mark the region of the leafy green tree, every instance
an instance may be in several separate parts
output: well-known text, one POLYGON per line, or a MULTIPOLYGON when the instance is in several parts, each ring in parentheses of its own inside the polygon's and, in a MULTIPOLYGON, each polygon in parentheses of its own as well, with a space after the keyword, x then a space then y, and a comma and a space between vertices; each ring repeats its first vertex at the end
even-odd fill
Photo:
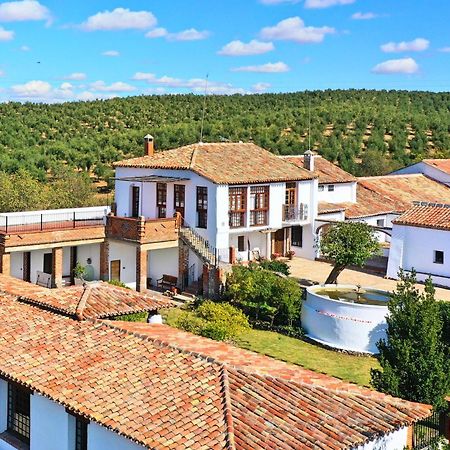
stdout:
POLYGON ((325 229, 317 243, 320 252, 322 256, 333 261, 334 265, 324 284, 336 283, 339 275, 347 266, 352 265, 361 267, 373 256, 379 254, 381 247, 379 243, 374 229, 364 222, 341 222, 332 225, 325 229))
POLYGON ((389 313, 387 319, 388 327, 386 340, 381 340, 377 345, 380 352, 379 359, 382 369, 372 369, 371 373, 372 383, 375 388, 386 393, 413 401, 431 404, 437 408, 444 406, 444 398, 450 389, 450 362, 448 345, 443 340, 443 322, 440 310, 439 304, 435 299, 435 291, 430 278, 426 283, 424 292, 420 293, 415 286, 416 280, 415 273, 408 274, 400 273, 400 281, 388 305, 389 313))

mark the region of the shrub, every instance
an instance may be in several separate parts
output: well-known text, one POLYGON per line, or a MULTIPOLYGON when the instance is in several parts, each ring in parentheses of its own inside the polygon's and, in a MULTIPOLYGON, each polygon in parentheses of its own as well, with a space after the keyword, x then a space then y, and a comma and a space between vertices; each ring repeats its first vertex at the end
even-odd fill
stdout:
POLYGON ((127 289, 131 289, 122 282, 118 280, 114 279, 110 280, 109 279, 108 283, 115 286, 122 287, 127 289))
POLYGON ((290 274, 290 270, 289 266, 285 262, 277 260, 265 260, 261 261, 260 265, 263 269, 275 272, 281 273, 287 276, 290 274))
POLYGON ((249 327, 248 319, 240 310, 227 303, 215 303, 211 301, 206 301, 191 312, 185 312, 177 318, 176 326, 190 332, 217 340, 229 340, 234 338, 243 330, 249 327))
POLYGON ((230 301, 244 311, 248 316, 254 320, 262 320, 282 325, 291 325, 300 318, 302 294, 301 290, 298 284, 294 279, 288 278, 282 278, 269 271, 255 265, 249 267, 239 266, 233 266, 232 273, 227 280, 226 295, 230 301))

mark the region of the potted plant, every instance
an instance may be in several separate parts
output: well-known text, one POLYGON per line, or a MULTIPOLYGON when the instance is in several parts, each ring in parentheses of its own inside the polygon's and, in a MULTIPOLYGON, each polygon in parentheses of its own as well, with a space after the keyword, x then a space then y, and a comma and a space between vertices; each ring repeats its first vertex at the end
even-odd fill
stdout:
POLYGON ((274 253, 271 255, 271 259, 274 260, 278 259, 281 255, 278 253, 274 253))
POLYGON ((288 251, 286 255, 289 259, 290 260, 292 260, 295 255, 295 251, 291 250, 289 251, 288 251))
POLYGON ((81 285, 85 282, 84 278, 86 275, 86 270, 85 266, 84 266, 78 262, 73 270, 74 277, 74 281, 75 285, 81 285))

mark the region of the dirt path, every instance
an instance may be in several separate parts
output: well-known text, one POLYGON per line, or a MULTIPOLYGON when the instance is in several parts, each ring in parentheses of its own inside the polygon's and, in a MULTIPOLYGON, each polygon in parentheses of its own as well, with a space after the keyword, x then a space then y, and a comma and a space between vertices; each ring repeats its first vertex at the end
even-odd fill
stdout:
MULTIPOLYGON (((308 260, 300 258, 295 258, 291 261, 288 261, 291 271, 291 275, 295 277, 306 279, 322 283, 327 277, 331 269, 331 265, 325 262, 308 260)), ((339 277, 339 283, 346 284, 359 284, 363 286, 376 288, 391 291, 395 289, 397 281, 386 279, 379 275, 371 273, 366 273, 350 269, 345 269, 339 277)), ((450 289, 436 288, 436 298, 443 300, 450 301, 450 289)), ((424 286, 418 283, 418 288, 422 291, 424 286)))

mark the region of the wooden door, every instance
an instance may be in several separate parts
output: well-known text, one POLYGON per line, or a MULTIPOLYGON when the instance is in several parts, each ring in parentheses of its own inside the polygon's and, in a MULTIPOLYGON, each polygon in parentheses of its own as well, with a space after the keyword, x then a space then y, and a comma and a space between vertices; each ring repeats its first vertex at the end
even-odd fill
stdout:
POLYGON ((46 253, 45 255, 44 253, 43 264, 43 272, 51 275, 52 274, 53 258, 53 254, 51 253, 46 253))
POLYGON ((140 211, 140 190, 139 186, 132 186, 132 207, 131 216, 136 218, 139 217, 140 211))
POLYGON ((274 247, 273 252, 280 255, 284 255, 284 244, 285 240, 284 233, 284 229, 279 229, 281 230, 277 230, 274 234, 274 247))
POLYGON ((121 261, 119 260, 112 260, 110 264, 110 279, 120 281, 121 271, 121 261))
POLYGON ((31 281, 31 253, 29 252, 24 252, 23 255, 23 280, 29 282, 31 281))
POLYGON ((175 184, 174 187, 174 211, 180 213, 183 218, 184 218, 185 214, 185 186, 183 185, 179 185, 175 184))

